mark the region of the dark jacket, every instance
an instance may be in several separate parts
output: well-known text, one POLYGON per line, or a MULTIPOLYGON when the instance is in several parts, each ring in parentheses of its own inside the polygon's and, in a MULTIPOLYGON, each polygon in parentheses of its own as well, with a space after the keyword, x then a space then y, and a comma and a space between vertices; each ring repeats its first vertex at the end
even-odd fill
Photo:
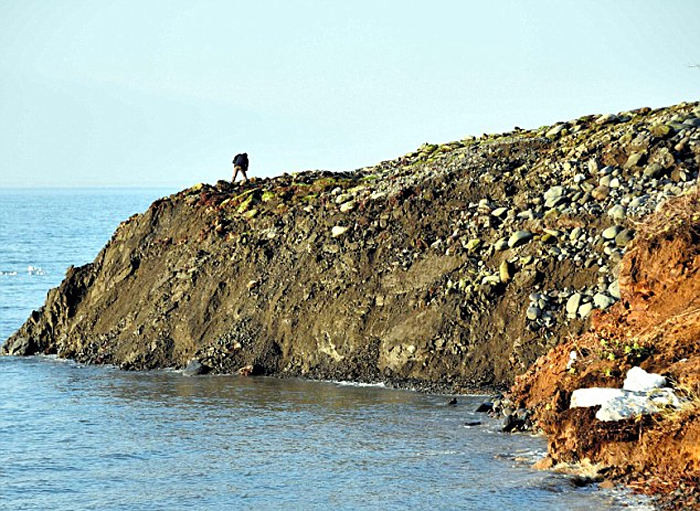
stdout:
POLYGON ((249 165, 249 161, 248 158, 247 153, 240 153, 242 154, 237 154, 234 158, 232 163, 236 166, 240 166, 243 170, 247 170, 249 165))

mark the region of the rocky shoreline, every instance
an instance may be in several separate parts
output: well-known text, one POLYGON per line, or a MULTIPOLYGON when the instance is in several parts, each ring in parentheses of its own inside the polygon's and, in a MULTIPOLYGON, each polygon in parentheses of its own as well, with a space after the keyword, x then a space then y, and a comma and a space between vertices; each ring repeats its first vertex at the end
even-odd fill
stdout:
MULTIPOLYGON (((348 173, 310 171, 239 183, 201 184, 155 202, 146 212, 124 221, 93 263, 69 270, 62 284, 49 292, 45 305, 2 345, 3 355, 54 354, 86 363, 113 364, 128 370, 195 365, 197 372, 257 374, 369 382, 455 393, 488 389, 505 389, 520 375, 586 332, 603 310, 618 310, 631 302, 625 286, 636 278, 621 270, 631 248, 639 245, 647 221, 671 199, 684 200, 697 182, 700 163, 700 105, 696 102, 661 108, 589 116, 536 129, 471 137, 445 144, 426 144, 402 157, 348 173)), ((548 433, 537 399, 516 386, 513 400, 527 406, 548 433)))

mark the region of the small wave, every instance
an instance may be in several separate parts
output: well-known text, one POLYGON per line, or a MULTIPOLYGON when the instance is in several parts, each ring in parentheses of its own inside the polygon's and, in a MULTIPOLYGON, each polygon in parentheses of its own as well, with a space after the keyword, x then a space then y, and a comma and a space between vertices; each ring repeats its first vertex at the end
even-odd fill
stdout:
POLYGON ((372 383, 358 382, 346 381, 342 380, 338 381, 333 380, 329 382, 341 386, 366 388, 387 388, 385 382, 372 383))
POLYGON ((18 275, 17 271, 0 271, 0 276, 16 276, 18 275))

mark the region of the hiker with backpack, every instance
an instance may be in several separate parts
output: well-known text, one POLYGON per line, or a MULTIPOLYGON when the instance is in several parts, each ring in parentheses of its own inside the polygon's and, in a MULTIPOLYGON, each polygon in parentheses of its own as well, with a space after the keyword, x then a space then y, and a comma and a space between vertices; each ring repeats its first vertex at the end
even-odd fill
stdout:
POLYGON ((235 182, 237 176, 240 171, 242 175, 242 181, 247 181, 247 175, 246 173, 248 169, 249 163, 248 157, 247 153, 238 153, 234 158, 232 162, 234 167, 234 172, 232 182, 235 182))

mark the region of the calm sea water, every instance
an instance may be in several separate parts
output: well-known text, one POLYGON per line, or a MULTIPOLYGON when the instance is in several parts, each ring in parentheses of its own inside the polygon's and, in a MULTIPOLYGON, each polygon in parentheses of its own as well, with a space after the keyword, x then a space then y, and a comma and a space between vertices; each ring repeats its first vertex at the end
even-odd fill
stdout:
MULTIPOLYGON (((483 398, 460 396, 457 407, 446 406, 447 397, 336 383, 229 376, 186 377, 171 371, 133 373, 41 357, 20 358, 4 357, 0 359, 0 510, 226 510, 243 508, 281 510, 518 510, 522 511, 650 509, 644 502, 620 492, 575 488, 567 476, 529 470, 529 465, 546 451, 545 439, 525 435, 507 436, 498 432, 498 424, 472 411, 483 398), (483 421, 478 427, 464 428, 466 421, 483 421)), ((92 260, 121 220, 144 209, 165 192, 157 190, 62 190, 0 191, 0 338, 7 338, 42 301, 48 289, 58 284, 69 264, 80 265, 92 260)))

